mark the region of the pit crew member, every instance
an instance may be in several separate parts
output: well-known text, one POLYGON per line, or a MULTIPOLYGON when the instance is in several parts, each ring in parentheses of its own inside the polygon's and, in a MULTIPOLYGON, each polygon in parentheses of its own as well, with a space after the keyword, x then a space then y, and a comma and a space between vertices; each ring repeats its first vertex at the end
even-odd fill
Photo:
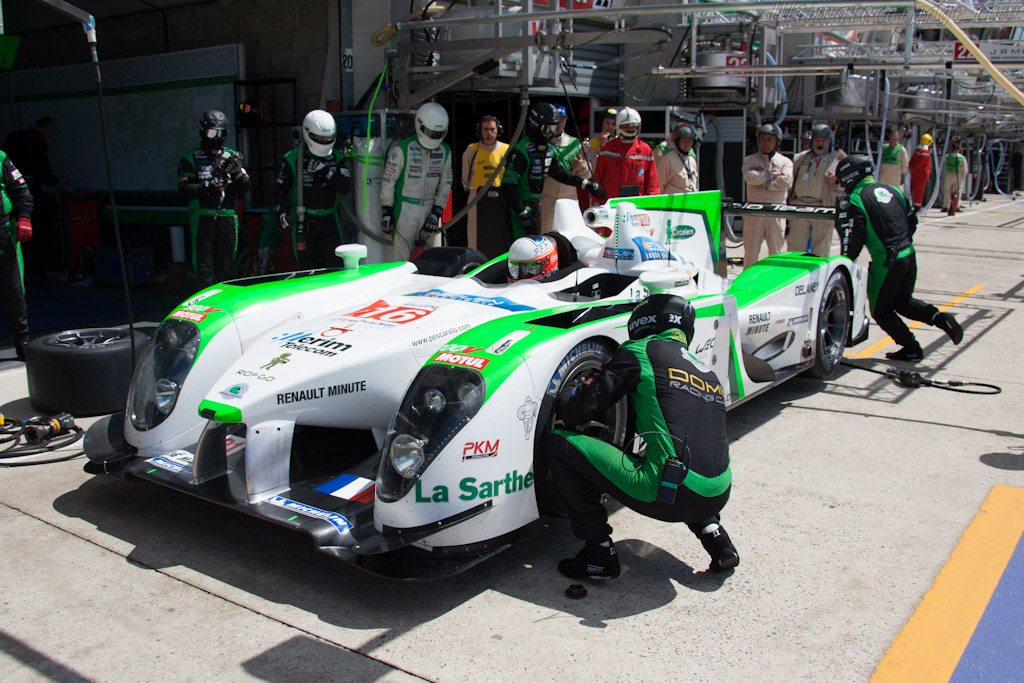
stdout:
POLYGON ((912 156, 909 163, 909 170, 911 178, 911 189, 914 208, 919 209, 923 207, 925 190, 931 175, 932 163, 930 146, 934 140, 930 134, 926 133, 920 136, 919 143, 912 156))
POLYGON ((596 181, 604 187, 609 197, 655 195, 659 193, 658 175, 654 160, 653 152, 647 143, 639 139, 641 117, 635 109, 625 106, 616 115, 616 136, 604 144, 599 153, 596 167, 594 173, 596 181))
POLYGON ((387 234, 393 234, 394 255, 397 260, 408 260, 419 240, 423 239, 428 247, 440 246, 441 218, 447 205, 453 180, 451 152, 450 147, 442 141, 448 130, 449 118, 445 109, 437 103, 427 103, 418 108, 415 120, 415 134, 395 144, 390 148, 384 170, 380 194, 382 207, 381 229, 387 234))
POLYGON ((961 152, 961 144, 958 142, 953 145, 951 152, 946 155, 944 162, 943 185, 942 189, 943 193, 944 208, 952 214, 955 210, 958 203, 959 196, 962 192, 967 178, 968 170, 966 158, 961 152))
POLYGON ((352 181, 341 152, 334 149, 336 137, 336 124, 333 116, 324 110, 312 110, 304 117, 302 135, 302 174, 304 218, 301 227, 297 216, 298 196, 296 174, 299 149, 292 149, 285 153, 276 178, 274 190, 275 209, 281 229, 292 232, 292 246, 299 268, 306 269, 336 265, 335 248, 342 243, 354 241, 355 234, 343 234, 338 207, 338 197, 351 191, 352 181))
POLYGON ((0 299, 3 306, 4 319, 13 338, 16 358, 25 361, 25 348, 29 340, 28 312, 25 296, 21 243, 31 238, 32 234, 31 214, 33 209, 33 199, 25 179, 4 151, 0 152, 0 221, 0 299))
POLYGON ((557 567, 562 574, 574 578, 612 579, 620 574, 620 565, 601 498, 604 492, 640 514, 664 521, 686 523, 711 557, 710 571, 724 571, 739 565, 739 556, 720 520, 720 512, 729 498, 731 482, 724 399, 717 375, 687 350, 694 333, 695 312, 689 301, 673 295, 655 294, 640 303, 628 319, 628 339, 599 371, 572 387, 564 387, 557 398, 557 411, 567 428, 553 431, 542 440, 543 454, 547 456, 556 489, 567 506, 571 530, 585 545, 576 557, 562 560, 557 567), (637 431, 647 444, 644 458, 624 453, 609 443, 569 430, 594 419, 627 394, 636 416, 637 431), (659 495, 665 470, 684 468, 671 502, 659 495))
POLYGON ((871 257, 868 275, 868 292, 871 314, 879 325, 901 348, 885 355, 888 359, 917 362, 923 359, 923 349, 900 316, 926 323, 942 329, 956 345, 962 341, 963 331, 953 315, 940 311, 934 306, 913 297, 917 269, 912 237, 917 224, 917 216, 907 199, 898 188, 874 181, 872 161, 864 155, 851 155, 840 162, 837 168, 838 180, 850 195, 850 211, 851 226, 843 241, 842 254, 855 260, 866 245, 871 257))
POLYGON ((659 194, 674 194, 700 191, 697 161, 693 148, 697 134, 695 128, 691 124, 682 123, 677 126, 670 137, 672 148, 665 150, 656 163, 657 175, 659 182, 659 194))
MULTIPOLYGON (((836 183, 835 169, 839 161, 847 155, 843 150, 832 150, 833 130, 826 124, 817 124, 812 127, 812 144, 809 150, 799 153, 793 161, 794 183, 790 191, 790 205, 802 206, 834 207, 836 198, 839 193, 836 183)), ((787 251, 807 252, 810 240, 810 251, 818 256, 829 257, 834 230, 834 220, 812 220, 804 218, 790 218, 787 239, 787 251)))
MULTIPOLYGON (((793 183, 793 162, 777 151, 782 133, 778 126, 773 124, 764 124, 758 130, 758 140, 759 150, 743 159, 742 171, 746 185, 748 202, 769 203, 785 203, 789 189, 793 183)), ((769 256, 781 252, 784 243, 785 219, 760 216, 746 217, 743 225, 744 269, 759 260, 761 242, 767 242, 769 256)))

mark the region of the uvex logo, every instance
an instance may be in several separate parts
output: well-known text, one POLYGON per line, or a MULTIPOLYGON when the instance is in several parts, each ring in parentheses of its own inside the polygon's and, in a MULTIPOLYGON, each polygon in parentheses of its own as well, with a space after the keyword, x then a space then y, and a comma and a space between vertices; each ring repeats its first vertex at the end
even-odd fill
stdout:
POLYGON ((495 440, 493 443, 484 439, 482 441, 468 442, 464 444, 463 455, 462 460, 465 461, 475 459, 497 457, 500 440, 495 440))

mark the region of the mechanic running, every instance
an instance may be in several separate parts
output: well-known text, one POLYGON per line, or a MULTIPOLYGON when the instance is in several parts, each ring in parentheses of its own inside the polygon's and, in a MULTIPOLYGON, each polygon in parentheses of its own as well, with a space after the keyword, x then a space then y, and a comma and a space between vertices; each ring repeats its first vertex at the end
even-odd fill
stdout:
POLYGON ((612 579, 620 574, 620 562, 610 535, 607 512, 600 500, 604 492, 638 513, 665 522, 685 522, 711 557, 710 571, 722 572, 739 565, 739 555, 721 524, 719 514, 729 498, 732 480, 726 432, 726 417, 723 390, 716 374, 686 349, 694 335, 695 310, 688 301, 675 295, 654 294, 639 304, 628 319, 628 338, 603 368, 557 395, 557 411, 567 428, 554 431, 544 437, 540 447, 549 460, 555 487, 567 507, 572 533, 586 543, 576 557, 562 560, 557 569, 570 578, 612 579), (605 442, 570 430, 595 419, 626 395, 636 416, 637 433, 646 441, 646 457, 630 455, 605 442), (682 481, 672 487, 674 502, 662 502, 663 472, 679 469, 682 464, 682 481))
POLYGON ((955 345, 961 342, 964 332, 952 314, 939 311, 936 307, 913 297, 917 271, 915 251, 912 245, 912 237, 917 225, 917 214, 899 188, 874 181, 872 160, 863 155, 851 155, 840 162, 837 168, 838 179, 850 196, 850 227, 843 240, 842 254, 855 261, 865 245, 871 256, 868 277, 868 292, 871 314, 879 325, 901 348, 885 355, 888 359, 917 362, 923 359, 923 349, 899 315, 943 329, 955 345))
POLYGON ((602 203, 608 199, 601 186, 592 180, 582 178, 568 170, 555 157, 552 142, 559 135, 560 115, 554 105, 546 102, 537 102, 532 105, 527 115, 526 136, 517 143, 509 153, 501 188, 502 194, 510 211, 515 238, 540 234, 542 228, 540 202, 546 177, 550 176, 558 182, 587 190, 602 203))
POLYGON ((200 146, 183 155, 178 167, 179 194, 188 201, 190 224, 192 266, 200 288, 204 288, 232 277, 239 243, 238 218, 235 208, 237 198, 246 194, 250 187, 250 180, 242 164, 242 154, 224 146, 227 137, 228 121, 226 115, 218 110, 208 110, 201 116, 199 130, 201 139, 200 146))
POLYGON ((430 247, 440 246, 441 218, 447 205, 453 180, 451 150, 443 140, 448 131, 449 119, 447 112, 440 104, 430 102, 422 105, 417 111, 415 118, 415 134, 393 145, 388 152, 380 193, 382 208, 381 228, 385 234, 393 234, 394 257, 399 260, 408 260, 421 241, 430 247))
POLYGON ((304 118, 300 146, 285 153, 276 178, 274 188, 275 210, 281 230, 291 231, 293 251, 299 268, 306 269, 337 265, 335 250, 340 244, 354 242, 355 233, 343 234, 338 207, 339 196, 351 192, 352 184, 350 175, 341 152, 334 149, 336 138, 336 122, 330 113, 319 109, 310 111, 304 118), (296 168, 300 160, 300 152, 302 165, 302 224, 299 223, 298 206, 299 198, 296 168))

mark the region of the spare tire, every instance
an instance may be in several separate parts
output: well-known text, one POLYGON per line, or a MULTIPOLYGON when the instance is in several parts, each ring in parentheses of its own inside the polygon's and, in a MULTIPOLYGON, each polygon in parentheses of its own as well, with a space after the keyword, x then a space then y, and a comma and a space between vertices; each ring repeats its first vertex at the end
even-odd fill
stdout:
POLYGON ((424 250, 414 261, 419 274, 449 277, 464 275, 490 260, 481 251, 462 247, 436 247, 424 250))
MULTIPOLYGON (((30 400, 36 410, 49 415, 65 411, 77 417, 101 415, 124 410, 132 375, 132 349, 130 331, 126 328, 87 328, 48 334, 33 340, 26 346, 26 368, 30 400)), ((134 336, 137 357, 148 338, 145 333, 136 329, 134 336)))

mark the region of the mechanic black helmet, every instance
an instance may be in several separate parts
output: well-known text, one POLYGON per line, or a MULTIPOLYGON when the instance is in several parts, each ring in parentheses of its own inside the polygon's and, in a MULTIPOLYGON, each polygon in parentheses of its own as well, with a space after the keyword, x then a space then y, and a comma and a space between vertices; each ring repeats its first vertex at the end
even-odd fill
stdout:
POLYGON ((693 125, 685 123, 680 123, 674 130, 677 140, 683 138, 696 139, 696 131, 693 125))
POLYGON ((535 102, 530 108, 527 121, 527 133, 530 139, 536 144, 546 144, 554 135, 561 118, 553 104, 546 102, 535 102))
POLYGON ((203 113, 200 119, 200 124, 199 128, 201 139, 201 146, 205 148, 216 149, 222 148, 227 136, 228 120, 226 116, 222 111, 212 109, 203 113))
POLYGON ((650 296, 638 304, 629 318, 627 328, 630 339, 637 340, 671 329, 678 329, 685 335, 687 345, 692 341, 694 333, 695 311, 691 303, 680 296, 668 294, 656 294, 650 296))
POLYGON ((870 158, 864 155, 859 154, 855 154, 846 157, 841 160, 837 166, 836 171, 836 175, 838 180, 846 192, 850 193, 863 178, 873 175, 874 171, 872 162, 870 158))
POLYGON ((812 138, 826 138, 831 139, 833 135, 832 129, 826 124, 815 124, 811 130, 812 138))

